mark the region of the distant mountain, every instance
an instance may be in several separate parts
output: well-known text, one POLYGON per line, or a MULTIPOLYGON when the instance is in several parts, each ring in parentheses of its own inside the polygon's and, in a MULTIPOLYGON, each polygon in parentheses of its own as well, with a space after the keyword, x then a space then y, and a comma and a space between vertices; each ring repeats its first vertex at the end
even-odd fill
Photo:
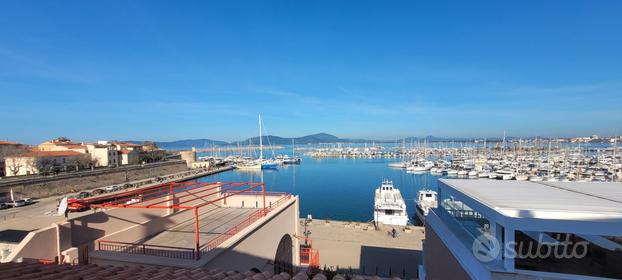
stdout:
POLYGON ((185 139, 187 140, 182 140, 167 142, 156 142, 157 146, 163 149, 171 150, 178 149, 186 149, 190 147, 203 148, 208 148, 214 146, 218 146, 227 145, 230 143, 223 141, 207 139, 185 139))
MULTIPOLYGON (((263 136, 262 139, 264 145, 285 145, 292 144, 292 140, 297 144, 343 143, 395 143, 396 140, 381 140, 357 139, 342 138, 326 133, 318 133, 305 136, 290 138, 271 135, 263 136)), ((252 144, 259 145, 259 137, 253 137, 245 140, 230 142, 208 139, 187 139, 168 142, 160 141, 155 143, 161 148, 171 150, 190 149, 191 147, 200 148, 209 148, 213 146, 244 145, 252 144)), ((466 141, 483 140, 483 138, 449 138, 429 136, 423 137, 409 137, 397 140, 398 143, 403 141, 407 143, 422 142, 427 141, 428 143, 433 142, 448 142, 453 141, 457 142, 466 141)), ((488 138, 487 142, 494 142, 501 141, 503 138, 488 138)), ((510 141, 515 137, 507 136, 505 140, 510 141)), ((142 143, 142 141, 127 141, 134 143, 142 143)))
MULTIPOLYGON (((295 144, 308 144, 329 143, 346 142, 350 141, 347 139, 343 139, 333 135, 325 133, 318 133, 301 137, 289 138, 276 136, 272 135, 262 136, 262 141, 264 145, 279 145, 292 144, 292 139, 295 144)), ((234 144, 248 144, 249 142, 253 144, 259 144, 259 137, 255 137, 241 141, 231 143, 234 144)))

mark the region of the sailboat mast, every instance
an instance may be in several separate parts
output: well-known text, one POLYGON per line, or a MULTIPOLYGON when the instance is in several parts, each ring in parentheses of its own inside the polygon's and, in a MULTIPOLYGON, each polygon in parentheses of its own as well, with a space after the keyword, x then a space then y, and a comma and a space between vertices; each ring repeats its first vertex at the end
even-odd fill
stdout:
POLYGON ((259 113, 259 137, 260 155, 260 160, 263 160, 263 153, 262 136, 262 125, 261 116, 259 113))

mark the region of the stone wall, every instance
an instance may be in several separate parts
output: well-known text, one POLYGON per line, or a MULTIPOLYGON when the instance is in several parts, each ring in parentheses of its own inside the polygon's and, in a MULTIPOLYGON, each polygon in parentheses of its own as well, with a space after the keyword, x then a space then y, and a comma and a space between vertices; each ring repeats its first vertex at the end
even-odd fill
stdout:
POLYGON ((0 181, 0 200, 7 199, 12 188, 16 198, 23 197, 40 198, 72 192, 103 187, 109 185, 122 184, 129 181, 132 181, 184 171, 188 169, 185 162, 180 160, 175 160, 141 165, 126 166, 114 168, 103 168, 92 171, 87 171, 75 172, 50 176, 31 176, 19 178, 5 178, 0 181))

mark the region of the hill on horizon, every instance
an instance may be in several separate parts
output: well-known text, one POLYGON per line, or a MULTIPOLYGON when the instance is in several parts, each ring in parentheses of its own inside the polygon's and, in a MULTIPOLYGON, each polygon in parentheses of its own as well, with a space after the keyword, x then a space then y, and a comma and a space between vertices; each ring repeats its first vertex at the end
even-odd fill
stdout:
MULTIPOLYGON (((300 137, 282 137, 274 135, 270 135, 262 136, 262 141, 264 145, 280 145, 299 144, 341 143, 387 143, 404 142, 408 143, 425 141, 430 142, 457 141, 470 141, 481 138, 448 138, 431 136, 419 137, 410 137, 394 140, 381 140, 359 139, 341 138, 328 133, 317 133, 300 137)), ((156 141, 155 143, 160 147, 166 149, 186 149, 190 147, 201 148, 208 148, 214 146, 249 145, 259 145, 259 137, 254 137, 243 140, 230 142, 210 139, 185 139, 173 141, 156 141)), ((502 139, 491 138, 487 139, 492 142, 501 140, 502 139)), ((135 143, 141 143, 144 141, 128 141, 135 143)), ((508 141, 514 137, 506 137, 508 141)))

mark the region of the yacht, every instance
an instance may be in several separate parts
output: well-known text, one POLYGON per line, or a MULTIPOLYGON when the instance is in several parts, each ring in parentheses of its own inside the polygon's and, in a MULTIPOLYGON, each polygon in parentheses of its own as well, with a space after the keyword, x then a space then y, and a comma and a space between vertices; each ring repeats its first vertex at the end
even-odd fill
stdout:
POLYGON ((253 161, 246 161, 238 163, 234 165, 237 169, 246 170, 258 170, 262 169, 262 163, 256 160, 251 160, 253 161))
POLYGON ((413 173, 418 174, 425 173, 427 170, 425 166, 417 165, 413 166, 411 166, 407 167, 407 171, 413 173))
POLYGON ((261 163, 261 169, 277 169, 278 167, 278 162, 273 160, 262 160, 261 163))
POLYGON ((416 211, 416 215, 419 221, 423 224, 425 223, 425 219, 428 213, 430 208, 436 208, 438 204, 438 196, 437 192, 428 189, 424 189, 417 192, 417 198, 415 201, 416 211))
POLYGON ((389 163, 388 166, 394 168, 407 168, 409 164, 407 163, 409 162, 395 162, 393 163, 389 163))
POLYGON ((515 176, 513 171, 505 169, 500 169, 502 170, 497 170, 497 173, 498 177, 496 178, 499 178, 503 180, 510 180, 514 179, 515 176))
POLYGON ((291 158, 286 155, 282 160, 282 164, 300 164, 301 162, 301 158, 295 157, 291 157, 291 158))
POLYGON ((387 180, 383 180, 381 186, 375 190, 374 213, 374 220, 376 225, 382 224, 391 225, 406 226, 408 222, 408 216, 405 203, 400 191, 394 187, 392 181, 387 180))

